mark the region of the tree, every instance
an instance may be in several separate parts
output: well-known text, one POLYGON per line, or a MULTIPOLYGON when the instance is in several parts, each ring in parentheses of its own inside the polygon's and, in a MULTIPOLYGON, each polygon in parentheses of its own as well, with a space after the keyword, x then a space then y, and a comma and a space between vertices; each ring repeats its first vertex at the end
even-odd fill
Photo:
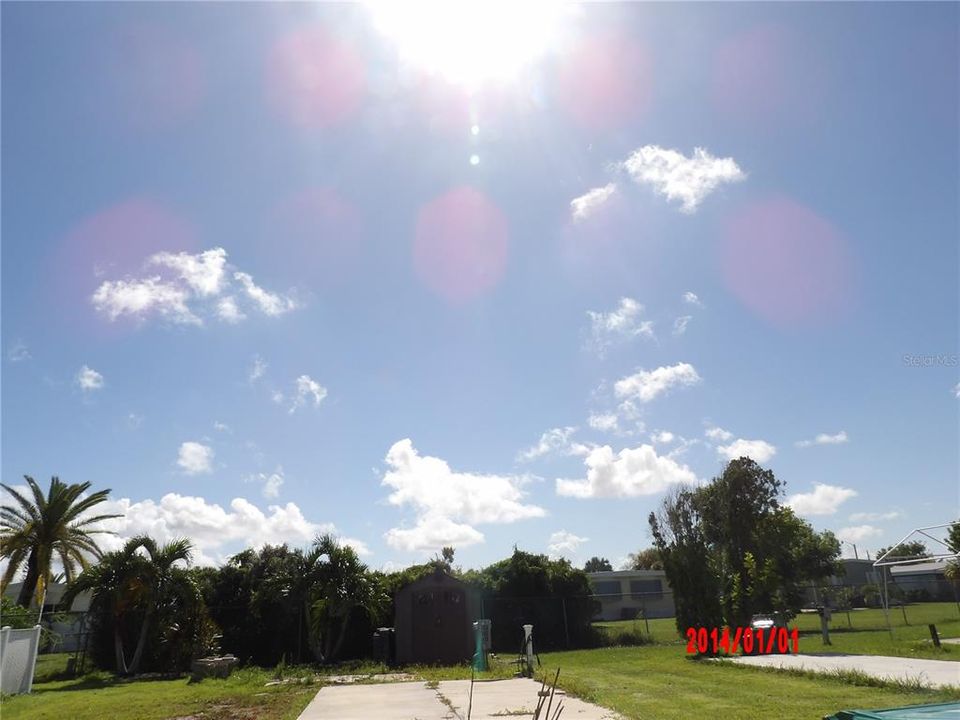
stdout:
POLYGON ((543 649, 564 647, 568 636, 572 647, 581 646, 592 641, 592 619, 599 609, 599 604, 592 596, 592 588, 589 579, 584 571, 574 567, 565 559, 553 560, 545 555, 528 553, 515 548, 511 556, 481 570, 465 574, 464 579, 479 588, 484 596, 485 611, 492 622, 493 646, 503 651, 515 651, 520 648, 522 624, 533 624, 537 635, 536 644, 543 649))
POLYGON ((628 563, 629 569, 636 570, 663 570, 663 563, 659 551, 656 547, 649 547, 628 555, 628 563))
POLYGON ((673 592, 677 629, 684 634, 688 628, 715 627, 722 625, 722 611, 720 601, 720 583, 711 559, 711 554, 703 529, 695 490, 680 488, 665 498, 658 512, 651 512, 648 519, 663 566, 673 592))
MULTIPOLYGON (((91 612, 99 632, 110 633, 115 667, 120 674, 134 675, 139 671, 150 639, 165 639, 168 645, 184 639, 176 637, 183 627, 201 625, 194 617, 202 612, 202 603, 197 586, 188 570, 175 564, 190 562, 191 544, 186 540, 176 540, 161 546, 147 536, 138 536, 127 541, 121 550, 102 555, 99 563, 89 568, 69 585, 63 599, 69 605, 78 594, 89 590, 92 594, 91 612), (127 662, 125 638, 135 634, 137 639, 131 660, 127 662)), ((160 653, 159 648, 153 647, 154 653, 160 653)))
POLYGON ((455 549, 451 546, 443 546, 440 554, 433 557, 428 564, 432 566, 434 569, 438 569, 448 573, 452 572, 455 553, 455 549))
POLYGON ((787 507, 780 504, 784 485, 770 472, 749 458, 741 457, 729 463, 721 475, 702 487, 679 491, 665 500, 658 514, 651 514, 650 525, 670 583, 674 590, 678 626, 683 632, 689 627, 718 625, 718 606, 723 619, 731 627, 747 626, 755 613, 776 611, 789 615, 797 613, 802 603, 802 587, 804 583, 821 580, 837 572, 840 543, 830 532, 817 533, 787 507))
POLYGON ((193 545, 186 539, 178 539, 159 547, 150 537, 143 536, 130 541, 146 551, 149 562, 138 580, 142 585, 140 603, 143 608, 143 614, 138 641, 128 672, 133 675, 138 671, 152 626, 157 618, 176 619, 176 607, 179 603, 193 608, 200 603, 200 592, 184 568, 175 566, 177 562, 190 563, 193 545))
POLYGON ((84 497, 91 483, 65 484, 56 476, 52 478, 46 496, 33 478, 25 476, 32 498, 5 484, 0 485, 11 497, 15 503, 0 507, 0 556, 9 562, 0 584, 1 593, 25 564, 26 574, 17 599, 19 606, 28 607, 35 596, 42 605, 51 576, 51 569, 55 557, 61 562, 67 581, 73 580, 77 573, 77 569, 86 570, 89 564, 87 555, 99 559, 101 552, 92 535, 110 532, 96 527, 96 523, 121 516, 114 514, 91 515, 94 508, 107 499, 110 489, 99 491, 84 497))
POLYGON ((609 559, 593 556, 585 564, 584 571, 588 573, 604 571, 612 571, 613 569, 609 559))
MULTIPOLYGON (((960 553, 960 522, 949 525, 948 530, 947 545, 951 553, 960 553)), ((960 557, 953 557, 947 564, 944 570, 944 574, 946 579, 955 584, 960 584, 960 557)))
POLYGON ((893 546, 881 548, 878 552, 877 557, 880 558, 887 552, 892 552, 885 560, 898 559, 922 559, 930 555, 923 541, 912 541, 901 544, 897 547, 893 546))
POLYGON ((353 548, 339 544, 332 535, 326 534, 316 538, 308 556, 308 566, 314 571, 308 574, 316 580, 309 589, 309 611, 312 647, 318 660, 328 663, 337 658, 342 648, 352 614, 357 609, 370 616, 380 616, 384 611, 389 600, 383 587, 358 558, 353 548))
POLYGON ((233 556, 220 568, 205 568, 194 571, 202 588, 203 597, 213 619, 221 627, 223 650, 237 656, 243 663, 252 662, 263 666, 274 665, 283 657, 300 662, 308 648, 309 634, 306 621, 307 605, 307 588, 311 581, 309 563, 300 549, 292 550, 285 545, 274 546, 266 545, 259 549, 247 549, 233 556))
POLYGON ((947 541, 947 545, 950 551, 954 553, 960 553, 960 522, 951 523, 948 529, 947 541))

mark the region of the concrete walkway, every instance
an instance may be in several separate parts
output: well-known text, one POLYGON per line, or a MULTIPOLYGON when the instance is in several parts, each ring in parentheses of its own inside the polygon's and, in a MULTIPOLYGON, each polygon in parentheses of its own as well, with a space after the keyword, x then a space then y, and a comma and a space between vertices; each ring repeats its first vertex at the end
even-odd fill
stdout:
MULTIPOLYGON (((322 688, 300 716, 298 720, 368 720, 373 717, 382 720, 461 720, 466 717, 470 690, 470 680, 440 682, 437 688, 431 688, 424 681, 376 684, 329 686, 322 688)), ((477 682, 474 685, 471 718, 477 720, 489 720, 493 718, 532 716, 537 703, 537 695, 541 683, 528 679, 477 682)), ((558 700, 562 700, 564 708, 562 716, 565 720, 572 718, 579 720, 618 720, 619 716, 611 711, 566 695, 558 689, 552 708, 556 709, 558 700)))
POLYGON ((946 686, 960 686, 960 662, 883 656, 831 654, 812 655, 808 653, 798 655, 778 655, 744 656, 732 658, 733 662, 746 665, 790 669, 800 669, 827 673, 839 670, 857 670, 879 679, 908 680, 918 679, 927 687, 946 686))

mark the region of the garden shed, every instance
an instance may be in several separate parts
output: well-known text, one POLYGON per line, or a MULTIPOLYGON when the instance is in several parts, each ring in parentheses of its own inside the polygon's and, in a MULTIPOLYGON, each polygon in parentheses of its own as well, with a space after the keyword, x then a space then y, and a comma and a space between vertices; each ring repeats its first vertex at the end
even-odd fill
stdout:
POLYGON ((479 599, 477 593, 465 583, 440 569, 432 573, 403 587, 396 593, 394 622, 396 643, 396 658, 399 663, 454 663, 469 660, 474 652, 472 623, 479 618, 479 599))

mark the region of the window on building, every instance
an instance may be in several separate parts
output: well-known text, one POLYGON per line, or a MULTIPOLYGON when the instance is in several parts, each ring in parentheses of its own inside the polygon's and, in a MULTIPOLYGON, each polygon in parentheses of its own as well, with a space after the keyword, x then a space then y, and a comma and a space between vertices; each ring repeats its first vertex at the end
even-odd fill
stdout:
POLYGON ((651 579, 647 580, 636 580, 630 581, 630 588, 631 594, 633 599, 657 600, 662 599, 662 581, 659 579, 651 579))
POLYGON ((621 585, 619 581, 597 581, 593 582, 595 595, 600 596, 602 600, 619 600, 621 596, 621 585))

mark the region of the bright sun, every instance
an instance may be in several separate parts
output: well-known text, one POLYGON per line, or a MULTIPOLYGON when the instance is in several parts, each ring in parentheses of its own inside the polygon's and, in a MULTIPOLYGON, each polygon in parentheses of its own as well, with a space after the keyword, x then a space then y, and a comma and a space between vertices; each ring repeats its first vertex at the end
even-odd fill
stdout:
POLYGON ((572 5, 534 0, 467 2, 452 0, 416 0, 404 2, 393 0, 372 0, 369 4, 376 29, 395 43, 401 60, 443 77, 452 83, 471 89, 488 83, 503 84, 516 80, 521 72, 558 43, 564 20, 574 9, 572 5))

